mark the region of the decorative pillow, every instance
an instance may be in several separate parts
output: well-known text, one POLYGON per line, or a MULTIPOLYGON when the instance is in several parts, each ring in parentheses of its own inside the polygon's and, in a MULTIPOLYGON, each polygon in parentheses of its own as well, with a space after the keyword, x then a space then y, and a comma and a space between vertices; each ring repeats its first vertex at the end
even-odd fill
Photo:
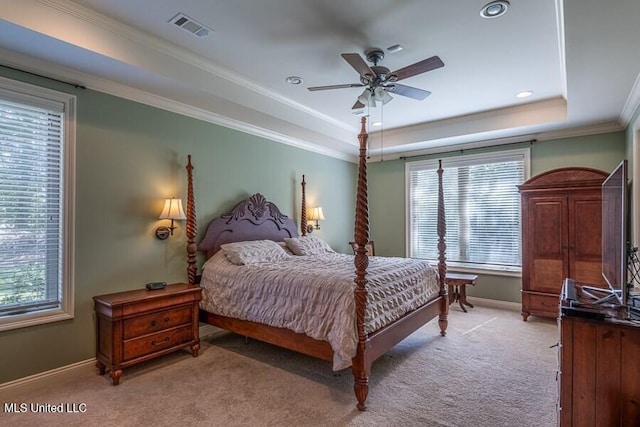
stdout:
POLYGON ((221 248, 228 260, 237 265, 243 265, 261 263, 269 263, 288 259, 289 255, 284 250, 284 249, 275 242, 270 240, 258 240, 254 241, 249 241, 230 243, 221 245, 221 248))
POLYGON ((321 239, 315 236, 303 236, 305 237, 293 238, 285 238, 284 240, 291 251, 296 255, 315 255, 335 252, 328 244, 321 239))
POLYGON ((282 242, 275 242, 289 255, 294 255, 294 254, 289 248, 285 242, 284 241, 282 242))

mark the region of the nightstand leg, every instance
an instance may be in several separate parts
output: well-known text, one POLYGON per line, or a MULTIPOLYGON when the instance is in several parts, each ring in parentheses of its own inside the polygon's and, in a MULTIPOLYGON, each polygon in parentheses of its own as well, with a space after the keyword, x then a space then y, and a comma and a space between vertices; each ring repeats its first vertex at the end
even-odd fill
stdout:
POLYGON ((113 386, 117 386, 119 383, 120 378, 122 374, 122 370, 121 369, 117 369, 115 370, 111 370, 110 374, 109 374, 112 380, 112 382, 113 386))
POLYGON ((102 363, 100 361, 96 361, 96 362, 95 366, 98 368, 98 372, 101 376, 105 374, 106 370, 106 366, 102 363))
POLYGON ((191 345, 192 356, 195 357, 197 357, 199 352, 200 346, 200 344, 198 343, 191 345))

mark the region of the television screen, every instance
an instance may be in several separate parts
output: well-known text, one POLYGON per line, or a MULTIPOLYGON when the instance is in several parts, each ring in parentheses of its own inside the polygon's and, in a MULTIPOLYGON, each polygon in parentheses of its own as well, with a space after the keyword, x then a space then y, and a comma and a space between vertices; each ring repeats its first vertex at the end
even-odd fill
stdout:
POLYGON ((617 299, 624 305, 626 297, 627 266, 627 163, 624 159, 602 184, 602 274, 604 279, 617 299))

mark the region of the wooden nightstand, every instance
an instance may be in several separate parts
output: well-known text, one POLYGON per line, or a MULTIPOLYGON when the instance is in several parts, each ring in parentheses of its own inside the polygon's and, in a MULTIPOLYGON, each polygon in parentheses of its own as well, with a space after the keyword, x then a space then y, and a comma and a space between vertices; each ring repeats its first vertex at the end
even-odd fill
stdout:
POLYGON ((197 357, 200 346, 199 341, 198 305, 201 298, 202 289, 195 285, 176 283, 167 286, 163 289, 150 291, 143 289, 122 292, 94 297, 96 317, 96 365, 101 376, 109 369, 113 385, 118 385, 123 368, 190 346, 193 357, 197 357))

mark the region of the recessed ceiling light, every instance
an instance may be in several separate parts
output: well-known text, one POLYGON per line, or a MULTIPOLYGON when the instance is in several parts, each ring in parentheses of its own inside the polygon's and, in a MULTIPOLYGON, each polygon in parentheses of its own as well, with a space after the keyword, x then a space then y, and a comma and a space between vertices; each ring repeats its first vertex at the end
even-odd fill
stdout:
POLYGON ((376 126, 377 127, 382 126, 382 122, 380 121, 376 121, 371 123, 372 126, 376 126))
POLYGON ((388 47, 387 50, 388 51, 392 53, 395 53, 400 51, 403 49, 401 45, 399 44, 395 44, 395 45, 388 47))
POLYGON ((534 93, 531 91, 523 91, 516 94, 517 99, 518 98, 525 98, 530 96, 534 93))
POLYGON ((303 83, 303 79, 301 77, 295 76, 290 76, 285 79, 285 81, 288 83, 294 85, 299 85, 303 83))
POLYGON ((480 14, 483 18, 493 18, 498 17, 506 13, 510 4, 509 1, 503 0, 497 0, 491 2, 487 4, 481 9, 480 14))

